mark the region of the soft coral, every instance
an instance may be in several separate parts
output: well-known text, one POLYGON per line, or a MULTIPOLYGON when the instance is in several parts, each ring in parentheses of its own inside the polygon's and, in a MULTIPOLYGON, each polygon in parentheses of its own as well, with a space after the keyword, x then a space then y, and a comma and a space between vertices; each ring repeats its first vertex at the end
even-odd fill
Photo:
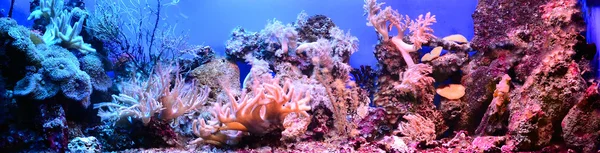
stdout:
POLYGON ((428 13, 424 16, 420 15, 417 19, 413 21, 407 16, 404 17, 390 7, 389 6, 382 10, 381 11, 381 6, 386 3, 379 3, 375 0, 365 0, 365 3, 363 7, 365 10, 365 14, 368 15, 367 20, 370 21, 366 24, 369 26, 373 26, 378 33, 382 36, 382 40, 385 42, 389 41, 389 37, 388 32, 391 31, 392 27, 396 27, 399 33, 390 40, 401 53, 405 61, 409 67, 415 64, 409 54, 420 49, 422 44, 427 42, 430 39, 436 37, 432 34, 433 30, 429 26, 436 22, 435 16, 428 13), (410 39, 413 45, 405 43, 402 39, 407 29, 409 29, 411 34, 410 39))
POLYGON ((292 112, 306 117, 310 115, 306 112, 312 108, 307 104, 311 99, 309 93, 302 93, 295 92, 294 88, 289 81, 285 82, 283 87, 279 85, 279 79, 274 79, 269 82, 265 82, 259 85, 259 81, 255 80, 252 88, 253 92, 243 92, 242 96, 237 101, 229 89, 225 89, 231 101, 223 107, 217 104, 213 113, 215 117, 211 120, 207 121, 203 118, 193 121, 193 133, 200 138, 190 142, 190 144, 196 144, 202 142, 217 145, 227 144, 231 145, 237 143, 242 133, 247 132, 260 135, 270 132, 273 128, 277 128, 281 127, 285 117, 292 112))

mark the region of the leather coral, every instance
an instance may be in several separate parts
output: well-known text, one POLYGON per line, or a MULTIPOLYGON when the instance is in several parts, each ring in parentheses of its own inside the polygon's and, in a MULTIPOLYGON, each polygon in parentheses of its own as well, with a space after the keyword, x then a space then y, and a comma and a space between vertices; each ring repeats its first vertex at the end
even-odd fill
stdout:
POLYGON ((215 111, 213 114, 219 123, 217 123, 213 120, 207 121, 203 119, 199 119, 193 122, 193 130, 199 138, 189 143, 194 144, 203 142, 220 145, 223 144, 231 144, 232 140, 240 138, 231 136, 239 134, 226 134, 232 131, 247 132, 254 134, 261 135, 269 132, 277 128, 281 128, 284 118, 291 113, 297 113, 298 115, 309 116, 306 111, 310 110, 308 103, 311 99, 309 93, 297 92, 292 84, 288 80, 280 87, 278 79, 274 79, 261 85, 255 80, 251 92, 242 92, 241 98, 237 99, 228 89, 225 90, 231 102, 222 106, 218 103, 215 107, 215 111))

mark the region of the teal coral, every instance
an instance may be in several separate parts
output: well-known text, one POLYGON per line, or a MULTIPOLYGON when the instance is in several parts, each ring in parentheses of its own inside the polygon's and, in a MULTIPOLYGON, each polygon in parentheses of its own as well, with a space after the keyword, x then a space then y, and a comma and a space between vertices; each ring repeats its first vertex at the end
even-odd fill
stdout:
POLYGON ((17 96, 30 96, 34 99, 39 100, 41 100, 55 96, 58 92, 59 91, 59 87, 55 84, 52 82, 48 82, 44 80, 42 75, 40 74, 33 74, 27 76, 16 83, 13 94, 17 96))
POLYGON ((28 74, 22 79, 18 81, 15 87, 15 96, 30 96, 37 100, 43 100, 55 96, 58 92, 62 90, 63 95, 67 98, 77 101, 83 102, 84 106, 89 102, 89 97, 91 94, 92 85, 90 77, 86 72, 80 70, 80 64, 72 53, 61 47, 55 45, 51 46, 40 45, 30 51, 40 55, 41 63, 39 69, 36 73, 28 74))
POLYGON ((19 26, 15 20, 8 18, 0 18, 0 39, 7 40, 11 47, 12 47, 19 51, 23 52, 26 56, 29 62, 34 65, 39 65, 42 60, 41 57, 34 46, 32 41, 30 39, 30 30, 22 26, 19 26))
POLYGON ((90 76, 85 73, 86 72, 80 71, 76 73, 75 73, 74 77, 66 82, 61 84, 61 88, 65 97, 82 102, 83 106, 87 107, 89 104, 89 96, 91 95, 92 89, 90 76))
POLYGON ((109 76, 105 73, 102 62, 97 55, 93 54, 89 54, 79 59, 81 66, 81 70, 87 73, 91 78, 91 82, 94 89, 100 91, 105 91, 112 86, 112 81, 109 76))
POLYGON ((73 65, 73 62, 66 58, 50 58, 52 59, 47 59, 42 62, 42 66, 44 69, 44 75, 48 77, 50 80, 55 81, 62 81, 67 80, 73 77, 77 71, 78 69, 74 63, 73 65))

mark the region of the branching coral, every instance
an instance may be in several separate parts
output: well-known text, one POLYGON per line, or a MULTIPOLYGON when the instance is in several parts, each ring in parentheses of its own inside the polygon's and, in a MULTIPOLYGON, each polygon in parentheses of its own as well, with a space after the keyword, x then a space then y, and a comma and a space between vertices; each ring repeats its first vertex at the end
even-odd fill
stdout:
POLYGON ((55 16, 62 11, 63 5, 63 0, 40 0, 40 4, 39 9, 36 10, 31 13, 27 19, 30 20, 35 19, 39 19, 43 17, 46 18, 54 17, 55 16))
POLYGON ((123 27, 121 26, 119 20, 122 16, 120 14, 125 9, 114 4, 117 2, 110 0, 95 0, 96 4, 93 11, 87 21, 85 27, 87 31, 95 38, 105 41, 114 41, 118 39, 123 27))
POLYGON ((417 19, 413 21, 407 16, 404 17, 390 7, 389 6, 382 10, 381 7, 384 3, 379 3, 375 0, 365 0, 363 7, 367 16, 368 26, 373 26, 378 33, 382 36, 382 40, 385 42, 389 41, 389 37, 388 32, 391 31, 392 27, 396 27, 399 33, 391 39, 392 42, 395 46, 402 54, 403 58, 409 67, 415 64, 409 53, 414 52, 420 49, 422 44, 427 42, 431 39, 436 37, 432 34, 433 30, 429 26, 436 22, 435 16, 428 13, 424 16, 420 15, 417 19), (413 45, 406 43, 402 40, 407 29, 410 30, 411 35, 410 39, 413 45))
POLYGON ((402 92, 407 93, 411 93, 414 95, 419 95, 419 90, 428 87, 426 86, 431 86, 435 80, 431 77, 427 76, 430 75, 432 71, 432 67, 428 65, 422 64, 418 64, 410 68, 400 74, 400 78, 401 82, 400 83, 395 85, 394 88, 399 91, 402 92))
POLYGON ((159 117, 164 120, 170 120, 197 109, 203 105, 208 95, 209 91, 209 87, 197 88, 194 81, 190 85, 186 85, 181 75, 177 74, 174 81, 171 77, 171 73, 175 71, 175 67, 167 67, 159 66, 156 70, 155 74, 146 81, 140 81, 137 79, 133 79, 128 82, 121 83, 121 94, 117 96, 113 95, 113 103, 107 102, 95 104, 93 108, 100 109, 98 114, 103 120, 114 121, 118 120, 123 117, 133 116, 142 120, 144 124, 148 123, 155 113, 160 112, 159 117))
POLYGON ((276 40, 279 42, 281 46, 281 50, 276 51, 276 55, 288 54, 287 53, 290 47, 295 49, 296 45, 296 40, 298 36, 298 34, 294 27, 290 24, 285 25, 283 24, 279 21, 275 19, 269 21, 269 22, 261 32, 261 37, 262 37, 269 42, 269 41, 276 40))
POLYGON ((48 45, 60 44, 62 46, 66 48, 73 48, 78 50, 85 54, 89 52, 95 52, 95 49, 91 47, 91 45, 84 42, 82 37, 79 35, 82 29, 86 15, 78 17, 80 19, 71 26, 71 21, 74 14, 82 12, 82 10, 76 7, 71 10, 72 11, 62 10, 64 9, 62 4, 65 3, 61 0, 41 0, 40 2, 41 4, 39 9, 31 13, 28 19, 38 19, 44 17, 52 22, 48 24, 42 40, 48 45))
POLYGON ((194 132, 199 138, 189 143, 194 144, 202 142, 217 144, 228 144, 229 139, 224 138, 236 138, 222 132, 235 131, 249 132, 253 134, 261 135, 271 131, 272 129, 280 127, 285 118, 288 114, 293 113, 308 117, 309 115, 306 111, 311 109, 307 104, 310 100, 310 93, 296 92, 294 88, 289 81, 285 82, 283 87, 279 85, 279 80, 275 79, 270 82, 266 82, 260 85, 255 81, 252 93, 243 92, 241 97, 237 99, 231 94, 230 89, 226 89, 231 102, 223 106, 216 104, 214 115, 219 122, 214 124, 209 121, 210 125, 203 119, 199 119, 194 122, 194 132))

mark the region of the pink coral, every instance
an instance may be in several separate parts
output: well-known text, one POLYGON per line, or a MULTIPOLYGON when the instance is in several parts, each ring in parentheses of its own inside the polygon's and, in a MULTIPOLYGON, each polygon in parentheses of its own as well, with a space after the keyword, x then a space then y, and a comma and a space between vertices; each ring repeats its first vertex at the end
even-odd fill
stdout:
POLYGON ((375 0, 365 0, 363 7, 367 16, 368 26, 373 26, 377 32, 381 35, 384 42, 389 40, 388 32, 394 27, 396 27, 399 33, 391 39, 393 43, 402 54, 403 58, 409 67, 415 64, 409 53, 414 52, 420 49, 422 44, 427 42, 431 39, 436 37, 432 34, 433 30, 429 26, 436 22, 435 16, 428 13, 424 16, 420 15, 416 20, 412 21, 408 16, 404 17, 390 7, 389 6, 382 10, 381 7, 384 3, 379 3, 375 0), (407 29, 409 29, 411 34, 411 39, 412 45, 406 43, 402 40, 407 29))

